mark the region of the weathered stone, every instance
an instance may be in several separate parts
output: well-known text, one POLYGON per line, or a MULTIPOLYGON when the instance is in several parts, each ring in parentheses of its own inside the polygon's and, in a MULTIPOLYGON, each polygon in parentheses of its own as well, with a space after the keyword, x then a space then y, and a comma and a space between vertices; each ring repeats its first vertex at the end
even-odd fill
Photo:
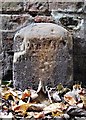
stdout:
POLYGON ((2 66, 3 57, 3 53, 0 53, 0 80, 2 80, 2 75, 3 71, 2 66))
POLYGON ((83 12, 84 8, 84 1, 82 0, 83 1, 78 0, 74 2, 74 0, 68 1, 69 0, 64 1, 66 0, 57 0, 59 1, 53 0, 54 1, 50 0, 49 1, 49 11, 52 11, 52 9, 59 11, 63 12, 61 11, 66 12, 83 12))
POLYGON ((16 1, 12 0, 3 0, 0 6, 0 11, 2 10, 4 12, 9 12, 14 11, 14 12, 18 11, 16 12, 32 11, 40 13, 41 11, 41 13, 45 13, 45 15, 47 11, 51 11, 53 9, 60 11, 63 11, 66 12, 64 11, 68 12, 66 11, 73 12, 83 12, 84 10, 84 0, 76 0, 78 1, 73 0, 69 1, 69 0, 64 1, 66 0, 40 0, 42 1, 38 0, 14 0, 16 1))
MULTIPOLYGON (((10 30, 12 31, 13 29, 14 32, 18 30, 16 29, 18 29, 25 25, 33 20, 33 17, 32 16, 28 14, 28 15, 24 14, 16 15, 18 14, 14 15, 3 14, 5 15, 1 14, 0 16, 2 19, 2 30, 10 30)), ((8 32, 9 31, 7 31, 7 32, 8 32)))
POLYGON ((23 28, 15 34, 14 39, 14 48, 15 54, 14 52, 13 67, 13 76, 14 86, 17 88, 25 89, 27 87, 31 86, 35 88, 37 88, 37 87, 39 80, 42 80, 44 84, 50 86, 54 87, 55 86, 60 82, 65 85, 70 85, 71 82, 73 82, 72 65, 72 40, 71 36, 67 30, 55 24, 49 23, 34 23, 23 28))
MULTIPOLYGON (((0 51, 1 53, 2 41, 2 32, 0 31, 0 51)), ((2 29, 2 17, 0 15, 0 30, 2 29)))
POLYGON ((12 80, 12 72, 13 66, 12 68, 13 60, 13 37, 14 33, 4 32, 2 32, 2 46, 3 54, 2 59, 3 57, 2 62, 2 66, 3 72, 2 70, 3 75, 2 76, 2 80, 12 80))
POLYGON ((34 22, 40 23, 41 22, 49 23, 53 23, 53 20, 51 16, 38 16, 38 15, 34 17, 34 22))
POLYGON ((86 43, 85 38, 81 39, 82 38, 76 38, 78 37, 74 38, 74 55, 82 55, 80 56, 84 55, 83 56, 85 55, 86 57, 86 43))
POLYGON ((7 12, 12 11, 16 12, 17 11, 21 11, 21 13, 24 9, 23 6, 23 2, 21 0, 20 2, 14 1, 16 2, 10 1, 3 1, 2 4, 2 12, 6 12, 5 11, 7 12))
MULTIPOLYGON (((85 4, 86 6, 86 2, 83 0, 63 0, 28 0, 4 0, 0 0, 0 12, 1 10, 3 14, 4 13, 2 16, 0 14, 0 21, 3 23, 0 23, 0 29, 4 28, 2 29, 6 32, 1 36, 3 36, 2 40, 3 46, 4 47, 3 50, 5 51, 4 60, 6 60, 3 68, 6 68, 6 63, 10 61, 8 55, 9 57, 9 54, 14 54, 12 53, 11 53, 13 42, 13 37, 14 33, 10 32, 9 34, 9 30, 14 31, 18 28, 27 23, 28 23, 28 17, 28 13, 34 14, 34 16, 39 15, 45 15, 47 12, 47 10, 52 11, 53 8, 56 12, 59 11, 62 15, 63 16, 73 16, 74 19, 82 20, 83 16, 83 14, 74 14, 74 12, 85 12, 86 14, 86 9, 85 4), (32 12, 34 9, 31 8, 35 8, 36 6, 37 11, 35 10, 34 12, 32 12), (25 15, 25 16, 20 13, 27 13, 27 15, 25 15), (72 14, 63 14, 65 13, 69 13, 72 12, 72 14), (15 14, 16 12, 17 16, 13 14, 15 14), (3 15, 3 20, 2 20, 1 16, 2 18, 3 15), (25 18, 23 19, 23 16, 25 18), (36 15, 35 12, 35 11, 36 11, 36 15), (41 6, 40 4, 41 2, 41 6), (83 9, 85 8, 85 10, 83 9), (75 17, 76 15, 76 19, 75 17), (9 53, 8 52, 9 50, 9 53)), ((74 53, 73 51, 74 57, 73 63, 74 65, 74 80, 81 81, 84 83, 85 79, 86 81, 85 69, 82 68, 82 64, 84 66, 86 66, 86 62, 83 63, 78 61, 82 60, 80 61, 85 61, 86 59, 86 28, 86 17, 84 17, 85 19, 84 21, 85 23, 83 26, 83 30, 82 28, 74 31, 73 29, 72 32, 74 36, 74 53)), ((57 16, 59 16, 61 17, 59 13, 55 14, 55 18, 57 18, 57 16)), ((60 24, 60 25, 65 27, 67 30, 67 28, 68 27, 62 24, 60 24)), ((43 19, 41 19, 41 22, 45 22, 47 21, 43 19)), ((56 19, 56 24, 61 22, 58 19, 58 23, 56 19)), ((1 47, 0 45, 0 51, 2 51, 2 45, 1 47)), ((70 28, 73 26, 67 26, 70 27, 68 30, 71 31, 70 28)), ((37 17, 35 17, 35 22, 37 21, 37 17)), ((2 52, 1 53, 0 53, 2 57, 2 52)), ((5 70, 6 69, 2 70, 5 71, 5 70)), ((50 16, 50 11, 49 14, 50 16)), ((67 25, 67 20, 66 23, 67 25)), ((8 68, 10 68, 9 66, 8 68)), ((6 71, 5 73, 7 73, 6 71)), ((7 77, 6 79, 8 79, 7 77)))
POLYGON ((13 35, 15 34, 7 32, 5 33, 6 32, 2 32, 2 39, 3 49, 5 52, 10 51, 13 49, 13 35))
POLYGON ((12 80, 12 70, 13 66, 12 68, 13 62, 12 63, 13 59, 13 55, 10 55, 10 53, 13 54, 10 52, 11 53, 7 52, 9 53, 5 52, 3 54, 3 62, 2 60, 3 64, 2 63, 3 67, 2 65, 3 69, 3 73, 2 80, 12 80))
POLYGON ((81 54, 79 55, 75 55, 73 56, 73 60, 74 66, 73 64, 74 74, 74 80, 79 82, 80 81, 82 85, 86 87, 86 80, 85 82, 86 76, 86 55, 81 54))
POLYGON ((46 14, 46 13, 49 9, 49 4, 47 0, 40 0, 42 1, 38 0, 30 0, 29 3, 28 8, 27 6, 26 11, 32 11, 40 13, 41 12, 46 14))
MULTIPOLYGON (((3 70, 2 69, 2 64, 3 58, 2 45, 2 32, 0 32, 0 83, 1 85, 2 74, 3 70)), ((2 18, 0 16, 0 30, 2 27, 2 23, 1 25, 2 18)))
POLYGON ((1 43, 0 46, 0 51, 1 49, 1 48, 3 49, 4 53, 3 51, 3 60, 1 60, 2 65, 1 65, 0 69, 2 70, 1 75, 2 73, 2 80, 12 80, 12 75, 13 77, 12 73, 13 69, 12 71, 13 67, 12 68, 13 60, 13 53, 14 55, 13 48, 13 39, 14 33, 22 27, 29 23, 30 21, 31 23, 32 17, 28 14, 27 16, 26 14, 20 15, 12 15, 4 14, 0 14, 0 18, 1 22, 0 21, 1 25, 0 28, 2 32, 0 36, 1 37, 2 35, 2 38, 0 39, 2 42, 2 47, 1 47, 1 43))
POLYGON ((73 62, 74 76, 74 81, 80 81, 84 87, 85 85, 86 87, 86 81, 85 83, 86 75, 86 38, 85 35, 86 35, 85 31, 86 33, 85 28, 86 28, 85 25, 86 27, 85 22, 85 17, 84 14, 81 18, 81 22, 80 23, 76 28, 79 28, 77 30, 73 31, 73 35, 74 39, 73 37, 74 45, 73 49, 74 47, 73 52, 74 50, 73 55, 73 62))
POLYGON ((63 15, 63 13, 60 13, 56 11, 54 11, 52 12, 55 19, 55 22, 61 25, 62 26, 63 26, 69 31, 73 34, 73 73, 74 73, 73 77, 74 81, 79 81, 83 84, 81 85, 86 85, 85 81, 86 77, 85 72, 86 74, 86 68, 85 70, 86 66, 86 36, 85 38, 86 34, 86 18, 84 14, 71 14, 67 13, 63 15))
POLYGON ((0 32, 0 81, 2 78, 2 71, 3 73, 2 66, 3 57, 2 46, 2 36, 0 32))
POLYGON ((2 11, 2 2, 0 0, 0 11, 2 11))

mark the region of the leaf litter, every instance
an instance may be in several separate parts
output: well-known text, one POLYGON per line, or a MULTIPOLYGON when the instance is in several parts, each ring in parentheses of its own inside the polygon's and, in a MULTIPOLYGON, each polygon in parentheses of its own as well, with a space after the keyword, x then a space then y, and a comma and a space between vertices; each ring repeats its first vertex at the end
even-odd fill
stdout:
MULTIPOLYGON (((73 118, 77 118, 80 117, 80 118, 84 117, 86 120, 86 88, 81 88, 83 87, 79 84, 74 84, 72 88, 73 89, 65 88, 64 87, 61 83, 59 84, 54 88, 50 88, 47 86, 43 86, 42 82, 40 80, 39 85, 37 91, 33 89, 28 88, 23 91, 21 90, 17 90, 14 88, 10 87, 6 85, 1 85, 1 93, 0 108, 1 106, 0 114, 0 118, 13 118, 14 120, 18 118, 38 119, 52 119, 57 118, 60 120, 73 120, 73 118)), ((79 119, 75 119, 77 120, 79 119)))

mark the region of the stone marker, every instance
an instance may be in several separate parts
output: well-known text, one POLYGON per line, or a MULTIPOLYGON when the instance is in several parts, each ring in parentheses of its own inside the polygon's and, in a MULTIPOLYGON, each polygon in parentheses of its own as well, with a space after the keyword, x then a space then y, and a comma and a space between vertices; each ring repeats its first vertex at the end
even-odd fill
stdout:
POLYGON ((72 38, 70 34, 67 30, 62 27, 52 23, 33 23, 21 29, 15 34, 14 39, 14 49, 13 68, 13 79, 14 85, 16 88, 20 88, 24 90, 24 89, 28 87, 32 87, 35 89, 37 89, 39 80, 43 81, 44 85, 47 85, 51 87, 55 87, 58 83, 62 83, 64 85, 71 85, 71 84, 73 81, 72 56, 72 46, 73 46, 72 42, 72 38))

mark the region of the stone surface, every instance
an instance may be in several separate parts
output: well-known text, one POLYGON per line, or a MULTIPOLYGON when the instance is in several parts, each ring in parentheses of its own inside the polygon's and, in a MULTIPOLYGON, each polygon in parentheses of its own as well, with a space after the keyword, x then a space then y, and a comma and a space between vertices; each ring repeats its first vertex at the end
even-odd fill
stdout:
MULTIPOLYGON (((7 79, 8 81, 10 74, 9 76, 10 71, 4 68, 10 68, 10 67, 5 67, 8 65, 7 62, 9 62, 9 65, 10 66, 12 67, 12 59, 9 60, 9 58, 13 57, 13 38, 15 31, 16 30, 22 28, 20 27, 25 27, 22 25, 27 25, 27 23, 31 23, 32 21, 29 20, 29 15, 33 16, 34 17, 35 15, 34 21, 36 22, 52 22, 52 20, 50 20, 48 21, 46 17, 44 16, 46 15, 50 15, 48 16, 51 17, 51 13, 52 9, 56 10, 56 15, 55 13, 56 22, 53 18, 53 22, 55 21, 55 23, 60 25, 61 26, 62 26, 72 33, 74 37, 73 42, 74 40, 74 47, 73 45, 74 53, 73 51, 74 57, 73 63, 74 65, 74 80, 81 81, 83 81, 83 85, 86 78, 86 74, 85 76, 86 70, 81 66, 86 66, 86 64, 85 62, 83 63, 79 61, 85 61, 86 59, 86 22, 86 18, 83 13, 83 12, 86 13, 86 9, 84 10, 85 7, 84 0, 66 0, 66 3, 65 0, 34 0, 12 0, 0 0, 0 11, 2 15, 2 16, 0 14, 0 22, 3 22, 1 23, 0 24, 0 29, 4 28, 3 29, 2 40, 3 46, 0 45, 0 49, 1 53, 0 54, 1 56, 4 55, 4 64, 3 68, 4 73, 3 75, 8 77, 3 77, 7 79), (77 19, 80 21, 84 18, 84 25, 80 25, 83 27, 74 31, 70 29, 73 28, 73 24, 71 27, 69 24, 68 29, 65 25, 61 24, 61 23, 58 17, 63 18, 64 15, 67 16, 66 19, 68 16, 72 16, 74 20, 77 19), (79 13, 80 11, 80 14, 75 14, 74 12, 79 13), (3 55, 2 51, 3 49, 4 53, 3 55), (37 10, 36 12, 32 10, 37 10), (72 14, 67 14, 70 13, 73 12, 72 14), (3 21, 1 17, 3 16, 3 21), (47 9, 49 12, 49 14, 48 14, 47 9), (39 16, 42 15, 43 17, 39 16), (11 55, 10 56, 10 57, 7 56, 11 55), (5 74, 6 73, 6 75, 5 74)), ((65 24, 70 23, 70 21, 71 20, 67 19, 66 20, 65 24)), ((2 66, 1 65, 0 69, 3 69, 1 68, 2 66)), ((11 72, 12 74, 12 71, 11 72)), ((12 79, 12 76, 11 77, 12 79)))
MULTIPOLYGON (((0 80, 2 80, 3 68, 2 68, 3 56, 3 52, 0 52, 0 80)), ((1 83, 0 82, 0 84, 1 84, 1 83)))
POLYGON ((80 54, 82 55, 74 55, 73 57, 74 61, 73 59, 74 63, 74 67, 73 65, 74 73, 74 80, 79 82, 79 80, 82 84, 82 85, 86 87, 86 83, 85 78, 86 80, 86 74, 85 76, 86 72, 86 55, 80 54))
POLYGON ((86 36, 85 38, 86 34, 86 29, 85 31, 86 22, 85 24, 86 20, 84 19, 86 19, 84 14, 69 14, 67 13, 63 15, 63 13, 53 12, 54 16, 60 15, 58 16, 60 17, 55 17, 55 22, 61 25, 62 26, 64 26, 67 30, 71 32, 73 36, 73 77, 74 81, 81 81, 82 85, 86 86, 86 82, 85 81, 86 77, 85 72, 86 74, 86 61, 85 63, 86 59, 86 36))
POLYGON ((74 47, 72 48, 74 48, 73 59, 74 67, 73 65, 74 71, 74 80, 76 81, 80 81, 84 87, 85 85, 86 87, 86 82, 85 81, 86 77, 85 73, 86 75, 86 36, 85 38, 86 33, 84 32, 86 32, 85 27, 86 29, 85 25, 86 27, 85 22, 85 16, 82 16, 81 18, 81 22, 79 26, 79 29, 78 30, 73 32, 74 40, 73 39, 74 43, 74 47))
MULTIPOLYGON (((2 33, 0 31, 0 85, 1 83, 3 70, 2 67, 3 56, 2 47, 2 33)), ((1 17, 0 20, 0 28, 2 28, 1 23, 1 17)))
MULTIPOLYGON (((2 67, 3 67, 3 76, 2 76, 2 80, 5 80, 6 81, 6 80, 12 80, 13 78, 12 78, 12 66, 13 66, 12 60, 13 61, 13 58, 12 55, 11 56, 9 52, 7 53, 7 52, 5 52, 3 53, 3 61, 2 61, 3 64, 2 64, 2 67)), ((11 54, 12 54, 12 53, 11 54)))
MULTIPOLYGON (((3 73, 2 78, 4 80, 8 80, 12 79, 12 75, 13 77, 12 73, 13 69, 12 71, 13 67, 12 68, 13 59, 13 37, 15 32, 21 28, 34 21, 34 22, 38 22, 38 20, 40 18, 41 21, 39 21, 40 22, 51 22, 53 21, 51 17, 43 16, 38 16, 33 18, 31 15, 27 14, 23 14, 19 15, 15 14, 16 15, 4 14, 0 14, 1 26, 0 26, 3 32, 1 33, 0 38, 2 35, 2 38, 0 40, 2 40, 3 47, 1 45, 0 43, 0 51, 2 51, 1 48, 4 48, 3 49, 4 53, 2 57, 3 59, 3 66, 2 68, 2 64, 0 68, 2 71, 1 73, 3 73)), ((2 56, 2 53, 1 54, 2 56)))
POLYGON ((34 22, 40 23, 40 22, 53 23, 54 23, 53 18, 50 16, 43 16, 39 15, 38 17, 38 15, 34 17, 34 22))
POLYGON ((12 32, 10 33, 15 32, 19 29, 25 26, 30 23, 35 22, 45 22, 50 23, 48 22, 53 22, 53 20, 51 16, 42 15, 38 15, 34 17, 33 17, 29 14, 24 14, 18 15, 16 14, 14 15, 0 14, 1 19, 2 19, 1 23, 3 24, 1 26, 3 27, 1 29, 6 32, 5 30, 7 30, 7 32, 12 32))
POLYGON ((40 0, 42 1, 38 0, 31 0, 29 1, 29 5, 28 9, 25 10, 33 11, 37 12, 35 11, 43 12, 47 12, 49 9, 49 5, 48 0, 40 0))
POLYGON ((2 33, 2 39, 3 49, 5 52, 10 51, 12 50, 13 46, 13 33, 5 32, 7 33, 3 32, 2 33))
POLYGON ((84 0, 78 0, 74 2, 74 0, 68 1, 69 0, 64 1, 66 0, 40 0, 42 1, 38 0, 26 0, 22 1, 24 0, 19 0, 14 2, 13 0, 4 0, 2 3, 2 12, 8 12, 8 13, 12 11, 15 13, 16 12, 20 12, 24 13, 24 11, 32 12, 39 14, 46 14, 49 12, 47 11, 52 11, 52 9, 59 11, 70 12, 83 12, 84 10, 84 0))
POLYGON ((44 84, 53 87, 55 86, 60 82, 65 85, 70 85, 71 82, 73 82, 72 63, 72 40, 71 36, 66 29, 55 24, 49 23, 35 23, 23 28, 15 34, 14 39, 14 51, 15 51, 14 55, 13 64, 14 64, 13 69, 13 76, 14 86, 17 88, 25 89, 27 87, 33 87, 36 89, 38 85, 39 80, 42 80, 44 84))
POLYGON ((12 68, 13 61, 12 63, 13 59, 12 61, 13 55, 13 35, 15 34, 7 32, 2 32, 2 46, 3 56, 2 65, 3 71, 2 80, 12 80, 12 70, 13 66, 12 68))
POLYGON ((22 13, 23 9, 23 2, 16 2, 10 1, 6 1, 4 2, 3 0, 2 5, 2 11, 5 12, 6 11, 7 12, 12 11, 16 12, 17 11, 21 11, 22 13))
POLYGON ((83 7, 84 9, 83 5, 84 7, 84 2, 83 1, 77 2, 78 1, 74 2, 68 1, 68 2, 64 0, 61 2, 60 0, 59 2, 55 0, 54 1, 50 0, 49 1, 49 11, 53 11, 51 10, 53 9, 57 11, 71 12, 81 12, 80 9, 81 8, 83 7))
POLYGON ((1 70, 2 68, 2 74, 3 72, 2 79, 3 80, 12 80, 13 78, 13 72, 12 74, 13 69, 12 64, 13 66, 13 54, 14 56, 13 47, 13 41, 14 33, 22 27, 29 23, 30 21, 31 23, 32 17, 28 14, 29 15, 24 14, 20 15, 0 14, 1 25, 1 29, 2 33, 1 32, 2 38, 0 40, 2 40, 2 45, 4 46, 0 47, 0 50, 2 47, 3 51, 3 58, 2 56, 3 60, 2 67, 0 67, 1 70))

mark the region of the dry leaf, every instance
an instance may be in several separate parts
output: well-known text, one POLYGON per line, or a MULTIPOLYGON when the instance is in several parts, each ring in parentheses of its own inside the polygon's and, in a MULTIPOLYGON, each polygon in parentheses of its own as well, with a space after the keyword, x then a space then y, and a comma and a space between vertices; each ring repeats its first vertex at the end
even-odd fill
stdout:
POLYGON ((30 91, 31 93, 31 99, 33 100, 37 98, 38 96, 37 92, 36 91, 31 89, 30 91))
POLYGON ((20 112, 24 115, 29 107, 32 105, 28 103, 23 103, 25 104, 15 106, 11 109, 13 109, 13 111, 18 112, 20 112))
POLYGON ((42 111, 44 107, 44 105, 40 104, 36 104, 28 103, 24 103, 22 100, 21 103, 18 103, 20 104, 15 106, 11 109, 16 112, 20 112, 24 114, 23 115, 25 114, 27 110, 32 111, 38 111, 36 112, 41 111, 42 111))
POLYGON ((57 112, 52 112, 52 116, 55 117, 62 116, 63 114, 63 112, 55 111, 57 112))
POLYGON ((80 93, 79 91, 79 95, 81 99, 83 102, 84 108, 86 108, 86 89, 84 87, 81 91, 80 93))
POLYGON ((64 99, 69 105, 73 105, 76 104, 76 101, 74 97, 66 95, 64 95, 64 99))
POLYGON ((83 108, 83 103, 79 103, 76 105, 80 108, 83 108))
POLYGON ((86 108, 86 95, 80 95, 80 97, 83 102, 84 107, 86 108))
POLYGON ((28 110, 33 111, 38 111, 36 112, 41 111, 42 111, 45 106, 46 105, 40 104, 31 104, 31 105, 28 109, 28 110))
POLYGON ((43 109, 45 111, 55 112, 53 111, 57 112, 56 111, 62 112, 61 108, 62 110, 62 103, 53 103, 43 109))
POLYGON ((27 117, 25 117, 29 119, 34 116, 34 112, 27 112, 27 117))
POLYGON ((4 105, 3 108, 4 110, 8 110, 8 107, 4 105))
POLYGON ((26 88, 22 95, 22 99, 21 97, 22 100, 26 98, 26 97, 30 97, 31 96, 31 92, 28 90, 26 88))
POLYGON ((43 112, 39 112, 41 113, 36 113, 34 114, 34 118, 37 119, 44 118, 44 116, 45 116, 43 112))
POLYGON ((57 102, 61 102, 61 99, 59 95, 58 96, 58 92, 55 92, 55 94, 54 92, 52 96, 54 101, 57 102))
POLYGON ((10 112, 9 114, 4 114, 2 111, 0 114, 0 119, 5 120, 8 118, 10 120, 12 120, 13 116, 14 115, 10 112))
POLYGON ((9 92, 6 92, 3 97, 5 100, 8 100, 10 96, 13 98, 13 94, 9 92))
POLYGON ((60 82, 57 87, 57 91, 62 91, 64 88, 62 84, 60 82))
POLYGON ((13 89, 15 88, 10 88, 6 86, 6 87, 1 88, 2 105, 3 103, 2 108, 4 113, 3 116, 5 113, 8 118, 7 114, 9 111, 9 110, 14 112, 15 114, 14 116, 15 118, 20 117, 30 118, 35 117, 32 119, 40 119, 40 118, 44 119, 49 116, 54 118, 55 117, 68 118, 69 120, 70 116, 69 113, 70 114, 73 115, 76 113, 80 115, 83 115, 83 110, 84 112, 84 117, 86 112, 85 112, 84 108, 86 108, 86 89, 81 88, 81 87, 82 86, 78 85, 73 86, 73 90, 68 92, 67 93, 66 89, 61 85, 58 86, 58 90, 60 94, 61 97, 63 96, 62 92, 64 92, 64 99, 67 103, 65 104, 63 103, 62 98, 61 100, 62 102, 60 102, 56 103, 56 102, 60 100, 59 96, 55 88, 54 87, 54 91, 50 91, 48 89, 48 88, 44 90, 44 87, 41 81, 40 80, 39 86, 37 91, 31 89, 31 90, 26 89, 24 92, 13 89), (65 114, 68 110, 69 115, 65 115, 65 114), (69 111, 68 109, 72 106, 72 107, 69 111), (52 96, 54 100, 53 102, 52 100, 52 96), (79 111, 80 110, 79 114, 77 111, 77 110, 79 111), (75 107, 75 112, 74 109, 74 105, 75 107), (66 91, 66 95, 65 92, 65 90, 66 91), (52 93, 50 94, 49 92, 50 92, 52 93), (29 99, 29 104, 28 102, 29 99), (52 105, 51 103, 52 101, 52 105), (54 102, 55 101, 55 104, 54 102))

